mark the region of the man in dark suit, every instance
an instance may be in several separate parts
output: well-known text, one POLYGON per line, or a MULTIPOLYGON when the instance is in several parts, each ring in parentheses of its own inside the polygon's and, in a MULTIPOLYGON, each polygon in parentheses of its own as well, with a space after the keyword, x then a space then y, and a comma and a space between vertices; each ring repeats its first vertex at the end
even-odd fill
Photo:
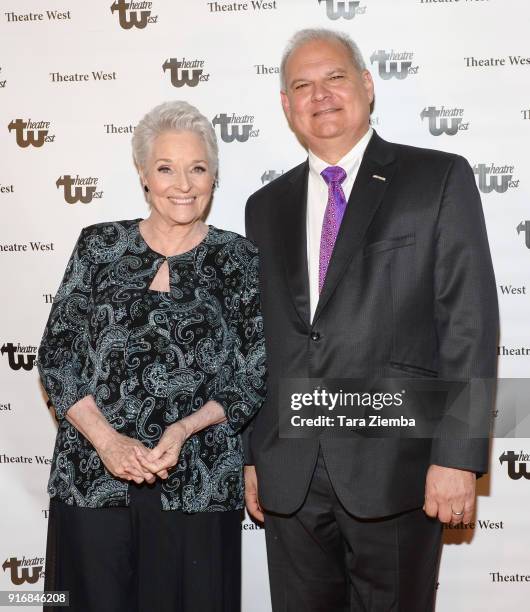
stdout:
MULTIPOLYGON (((269 371, 269 398, 248 432, 249 464, 245 469, 247 506, 251 514, 265 523, 273 612, 397 611, 426 612, 433 608, 442 523, 469 522, 474 512, 476 475, 488 471, 488 438, 444 435, 429 439, 341 438, 326 435, 295 439, 279 436, 278 416, 291 408, 280 399, 280 380, 307 378, 359 379, 373 376, 468 381, 495 377, 498 321, 496 290, 481 204, 470 165, 460 156, 384 142, 369 126, 370 111, 374 96, 373 81, 355 44, 347 36, 328 30, 303 30, 293 38, 282 59, 282 105, 292 130, 308 151, 309 159, 250 196, 246 210, 247 234, 260 248, 262 301, 269 371)), ((488 416, 491 398, 486 391, 476 413, 488 416)), ((458 434, 458 417, 450 432, 458 434)))

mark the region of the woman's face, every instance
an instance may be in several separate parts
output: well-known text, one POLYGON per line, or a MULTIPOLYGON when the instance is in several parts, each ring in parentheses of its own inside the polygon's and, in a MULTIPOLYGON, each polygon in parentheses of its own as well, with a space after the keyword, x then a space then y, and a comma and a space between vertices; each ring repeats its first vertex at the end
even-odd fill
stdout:
POLYGON ((214 180, 207 158, 206 148, 201 137, 190 131, 177 132, 168 131, 159 135, 154 141, 144 170, 140 173, 143 184, 149 188, 148 198, 154 215, 169 225, 190 225, 202 218, 211 198, 214 180))

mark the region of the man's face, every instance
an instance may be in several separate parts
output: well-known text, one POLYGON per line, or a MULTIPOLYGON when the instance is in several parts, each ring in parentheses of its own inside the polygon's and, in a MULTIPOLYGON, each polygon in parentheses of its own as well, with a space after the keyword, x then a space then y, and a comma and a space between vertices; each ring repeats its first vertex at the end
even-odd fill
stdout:
POLYGON ((351 142, 351 147, 365 134, 369 127, 370 107, 374 95, 372 78, 368 71, 359 72, 353 64, 345 47, 337 41, 315 40, 304 44, 292 52, 287 62, 285 72, 286 90, 281 92, 282 105, 293 130, 309 148, 315 151, 325 145, 333 145, 333 140, 341 147, 351 142))

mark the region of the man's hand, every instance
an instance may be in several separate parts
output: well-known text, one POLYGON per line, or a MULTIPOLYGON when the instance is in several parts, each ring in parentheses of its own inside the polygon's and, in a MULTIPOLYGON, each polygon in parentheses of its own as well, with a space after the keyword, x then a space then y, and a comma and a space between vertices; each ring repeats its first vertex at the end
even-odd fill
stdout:
POLYGON ((140 457, 145 457, 149 451, 142 443, 135 439, 126 436, 117 432, 112 432, 112 434, 105 436, 96 446, 97 453, 108 471, 115 476, 127 480, 133 480, 139 484, 145 481, 149 483, 154 482, 155 478, 154 474, 143 467, 140 461, 140 457))
POLYGON ((428 470, 426 478, 424 511, 429 517, 437 518, 444 523, 456 524, 462 522, 466 524, 472 520, 475 503, 475 488, 476 476, 474 472, 435 465, 431 465, 428 470))
POLYGON ((264 523, 264 515, 259 501, 258 492, 258 487, 256 471, 254 466, 244 466, 245 490, 245 499, 247 510, 251 516, 260 522, 264 523))

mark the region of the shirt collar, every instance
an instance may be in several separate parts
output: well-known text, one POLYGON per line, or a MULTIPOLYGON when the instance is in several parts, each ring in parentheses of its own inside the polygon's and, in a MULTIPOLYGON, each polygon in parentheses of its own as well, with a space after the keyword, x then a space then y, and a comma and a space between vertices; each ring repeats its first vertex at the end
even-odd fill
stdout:
MULTIPOLYGON (((339 166, 343 168, 349 178, 354 170, 359 165, 362 158, 373 133, 373 128, 370 127, 366 133, 346 155, 337 162, 336 166, 339 166)), ((317 157, 310 149, 308 152, 309 168, 311 175, 317 179, 324 180, 321 176, 321 172, 331 165, 317 157)))

